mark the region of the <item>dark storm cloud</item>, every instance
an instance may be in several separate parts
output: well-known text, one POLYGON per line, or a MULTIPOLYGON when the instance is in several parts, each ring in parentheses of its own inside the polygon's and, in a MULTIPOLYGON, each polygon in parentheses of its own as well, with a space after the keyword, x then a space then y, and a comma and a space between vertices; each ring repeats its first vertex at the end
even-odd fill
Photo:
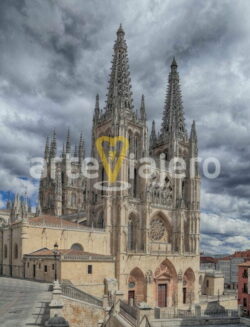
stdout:
MULTIPOLYGON (((27 186, 31 194, 37 189, 31 181, 19 180, 19 176, 29 176, 29 159, 43 153, 45 138, 55 127, 60 148, 66 136, 67 128, 71 126, 73 142, 77 142, 82 129, 90 149, 90 132, 95 95, 99 92, 101 105, 105 106, 105 98, 116 30, 119 24, 123 23, 127 41, 135 107, 138 108, 141 94, 145 94, 147 113, 150 121, 155 119, 159 129, 160 126, 170 64, 173 56, 177 57, 182 86, 183 99, 188 129, 192 120, 196 119, 199 138, 200 156, 204 159, 210 156, 217 157, 220 161, 222 170, 219 178, 212 180, 202 179, 202 208, 205 212, 203 218, 203 246, 205 247, 217 243, 230 249, 230 243, 221 232, 211 240, 212 226, 207 224, 207 219, 211 219, 216 224, 225 220, 227 215, 235 219, 247 219, 250 213, 249 192, 250 175, 249 170, 250 152, 249 141, 250 101, 249 82, 250 66, 248 55, 250 49, 249 32, 249 18, 250 4, 245 1, 206 0, 172 1, 149 0, 131 1, 116 1, 112 0, 98 1, 62 0, 58 1, 36 0, 2 0, 0 4, 0 145, 1 152, 0 172, 0 190, 22 190, 27 186)), ((239 222, 230 219, 230 227, 225 232, 227 237, 234 237, 231 226, 239 222)), ((243 246, 248 244, 244 238, 238 242, 243 246)))

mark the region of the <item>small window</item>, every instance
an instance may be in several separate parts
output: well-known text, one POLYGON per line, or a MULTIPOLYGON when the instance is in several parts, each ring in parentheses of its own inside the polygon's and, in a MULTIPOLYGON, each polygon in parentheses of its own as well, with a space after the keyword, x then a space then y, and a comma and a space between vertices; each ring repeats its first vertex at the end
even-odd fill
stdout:
POLYGON ((242 276, 244 278, 248 278, 248 273, 247 269, 244 269, 242 276))
POLYGON ((41 269, 41 263, 39 263, 39 269, 41 269))
POLYGON ((52 265, 52 270, 56 269, 55 268, 55 265, 53 263, 52 265))
POLYGON ((92 270, 92 265, 88 265, 88 274, 92 274, 93 268, 92 270))
POLYGON ((47 272, 47 265, 45 265, 44 268, 44 272, 47 272))
POLYGON ((206 286, 208 289, 209 285, 209 280, 207 280, 206 282, 206 286))
POLYGON ((243 298, 243 306, 246 307, 247 307, 247 298, 243 298))
POLYGON ((27 262, 27 268, 29 268, 29 262, 27 262))
POLYGON ((244 283, 243 288, 243 293, 248 293, 248 284, 246 283, 244 283))

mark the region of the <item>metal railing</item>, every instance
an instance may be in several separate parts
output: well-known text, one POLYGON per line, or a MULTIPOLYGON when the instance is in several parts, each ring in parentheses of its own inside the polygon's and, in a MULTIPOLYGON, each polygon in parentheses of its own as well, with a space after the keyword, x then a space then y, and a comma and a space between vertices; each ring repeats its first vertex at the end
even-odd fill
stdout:
POLYGON ((103 302, 102 300, 95 297, 71 285, 63 282, 61 286, 63 295, 71 298, 74 299, 82 301, 98 306, 103 306, 103 302))

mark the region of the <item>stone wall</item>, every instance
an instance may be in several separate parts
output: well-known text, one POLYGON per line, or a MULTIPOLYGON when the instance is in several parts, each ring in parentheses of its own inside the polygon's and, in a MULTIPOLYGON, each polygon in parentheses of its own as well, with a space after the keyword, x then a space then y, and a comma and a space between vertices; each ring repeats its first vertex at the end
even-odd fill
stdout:
POLYGON ((103 297, 104 291, 104 279, 107 277, 114 278, 115 273, 115 269, 114 262, 103 261, 103 262, 94 261, 94 256, 92 260, 84 262, 77 261, 73 262, 69 261, 65 261, 61 262, 62 267, 61 272, 61 280, 69 280, 78 288, 86 292, 98 297, 103 297), (90 264, 92 267, 92 273, 88 273, 88 267, 90 264))
POLYGON ((230 296, 224 296, 220 298, 219 304, 218 304, 218 300, 215 300, 203 301, 200 303, 201 309, 201 310, 205 310, 210 306, 215 303, 217 303, 220 307, 222 307, 227 310, 236 310, 238 309, 238 305, 237 300, 234 296, 228 295, 230 296))
POLYGON ((63 296, 63 300, 64 306, 62 310, 62 314, 65 319, 69 322, 70 327, 96 327, 98 323, 99 320, 103 320, 106 314, 103 308, 90 304, 80 301, 74 300, 63 296))

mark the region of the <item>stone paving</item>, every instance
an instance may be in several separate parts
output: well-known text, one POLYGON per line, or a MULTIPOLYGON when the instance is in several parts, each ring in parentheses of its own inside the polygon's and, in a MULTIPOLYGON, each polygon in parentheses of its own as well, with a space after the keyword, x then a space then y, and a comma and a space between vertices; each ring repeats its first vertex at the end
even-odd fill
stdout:
POLYGON ((0 327, 16 327, 39 326, 43 326, 44 321, 48 319, 48 304, 50 301, 52 293, 48 290, 50 289, 50 284, 42 283, 19 279, 0 277, 0 327))

